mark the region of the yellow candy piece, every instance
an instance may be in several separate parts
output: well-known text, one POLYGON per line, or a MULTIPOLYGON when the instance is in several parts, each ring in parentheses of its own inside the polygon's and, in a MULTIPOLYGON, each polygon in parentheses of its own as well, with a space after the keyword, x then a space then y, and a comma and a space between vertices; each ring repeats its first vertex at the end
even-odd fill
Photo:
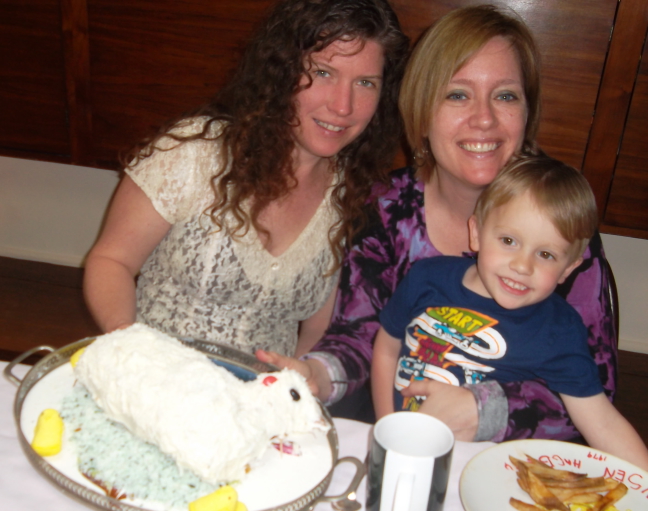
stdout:
POLYGON ((78 350, 70 357, 70 362, 73 368, 76 366, 80 357, 83 353, 85 349, 86 348, 82 348, 78 350))
POLYGON ((189 511, 247 511, 244 505, 242 509, 238 507, 238 496, 236 490, 232 487, 227 485, 222 487, 210 494, 204 496, 190 503, 189 504, 189 511))
POLYGON ((238 501, 236 505, 235 511, 247 511, 247 508, 242 502, 238 501))
POLYGON ((31 445, 36 452, 42 456, 49 456, 54 455, 60 452, 62 444, 63 430, 64 426, 63 421, 57 411, 53 409, 46 409, 40 415, 36 424, 34 438, 31 445))

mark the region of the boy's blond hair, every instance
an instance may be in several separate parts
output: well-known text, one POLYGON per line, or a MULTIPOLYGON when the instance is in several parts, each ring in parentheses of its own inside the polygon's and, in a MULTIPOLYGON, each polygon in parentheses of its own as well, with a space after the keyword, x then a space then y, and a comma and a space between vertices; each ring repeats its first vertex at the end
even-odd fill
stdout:
POLYGON ((502 170, 495 179, 484 191, 479 198, 474 212, 478 225, 482 225, 491 210, 507 203, 514 197, 529 192, 536 206, 549 217, 554 226, 565 240, 573 244, 579 243, 576 258, 581 256, 598 226, 598 214, 594 196, 588 182, 578 170, 541 152, 537 155, 527 155, 515 156, 502 170))

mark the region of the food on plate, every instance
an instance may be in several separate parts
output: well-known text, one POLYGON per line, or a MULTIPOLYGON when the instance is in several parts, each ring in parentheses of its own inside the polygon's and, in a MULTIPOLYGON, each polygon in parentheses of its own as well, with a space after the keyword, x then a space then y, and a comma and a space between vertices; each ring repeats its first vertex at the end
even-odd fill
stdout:
POLYGON ((566 470, 555 469, 538 460, 528 456, 527 455, 528 461, 519 460, 514 458, 510 458, 516 466, 523 465, 531 472, 540 477, 557 481, 580 481, 587 478, 587 474, 571 472, 566 470))
POLYGON ((585 474, 552 468, 544 463, 527 455, 527 460, 521 460, 509 455, 510 460, 517 470, 519 486, 528 493, 535 504, 527 503, 512 497, 509 502, 511 506, 519 511, 545 511, 549 510, 568 511, 617 511, 614 506, 627 492, 627 487, 622 483, 610 478, 596 477, 589 477, 585 474))
POLYGON ((214 492, 204 496, 189 504, 189 511, 247 511, 246 505, 238 501, 238 496, 236 490, 231 486, 225 485, 214 492))
POLYGON ((41 456, 51 456, 59 453, 61 449, 64 427, 63 421, 58 411, 51 409, 46 409, 40 414, 35 427, 34 437, 31 444, 32 448, 41 456))
POLYGON ((94 400, 109 418, 123 425, 137 437, 156 446, 174 459, 179 466, 189 470, 208 483, 217 485, 241 480, 252 463, 259 459, 270 446, 273 438, 328 429, 318 402, 311 394, 303 377, 294 371, 288 370, 262 374, 252 381, 244 383, 224 368, 216 365, 203 354, 167 335, 142 324, 135 325, 99 337, 85 349, 74 369, 75 376, 91 394, 94 400))

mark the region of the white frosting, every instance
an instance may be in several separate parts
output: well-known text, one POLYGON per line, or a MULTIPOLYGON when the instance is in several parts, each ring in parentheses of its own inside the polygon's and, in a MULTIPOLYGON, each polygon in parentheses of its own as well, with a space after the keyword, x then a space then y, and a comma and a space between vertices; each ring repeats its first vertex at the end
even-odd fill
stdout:
POLYGON ((76 377, 90 392, 97 403, 110 418, 123 424, 135 435, 155 445, 175 459, 179 466, 187 468, 205 480, 215 484, 243 479, 247 465, 261 456, 269 446, 272 437, 327 428, 318 403, 309 390, 303 377, 294 371, 288 370, 262 375, 252 382, 243 382, 199 352, 160 332, 142 324, 135 324, 128 328, 101 336, 88 346, 75 367, 76 377), (267 375, 277 380, 264 385, 267 375))

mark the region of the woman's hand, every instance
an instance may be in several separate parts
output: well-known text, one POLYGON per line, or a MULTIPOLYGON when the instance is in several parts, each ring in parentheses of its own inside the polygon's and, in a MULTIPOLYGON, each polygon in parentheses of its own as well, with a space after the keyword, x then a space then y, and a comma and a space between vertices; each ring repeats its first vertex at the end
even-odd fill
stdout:
POLYGON ((315 359, 309 359, 304 361, 291 357, 283 356, 271 351, 257 350, 255 354, 258 360, 262 362, 274 365, 282 369, 286 368, 294 370, 301 374, 305 378, 310 389, 314 396, 325 402, 331 394, 331 384, 328 373, 323 365, 315 359))
POLYGON ((427 396, 419 411, 438 418, 450 427, 457 440, 468 441, 473 441, 477 432, 478 424, 478 411, 473 393, 467 389, 433 380, 422 380, 412 382, 409 386, 401 391, 404 397, 421 396, 427 396))

